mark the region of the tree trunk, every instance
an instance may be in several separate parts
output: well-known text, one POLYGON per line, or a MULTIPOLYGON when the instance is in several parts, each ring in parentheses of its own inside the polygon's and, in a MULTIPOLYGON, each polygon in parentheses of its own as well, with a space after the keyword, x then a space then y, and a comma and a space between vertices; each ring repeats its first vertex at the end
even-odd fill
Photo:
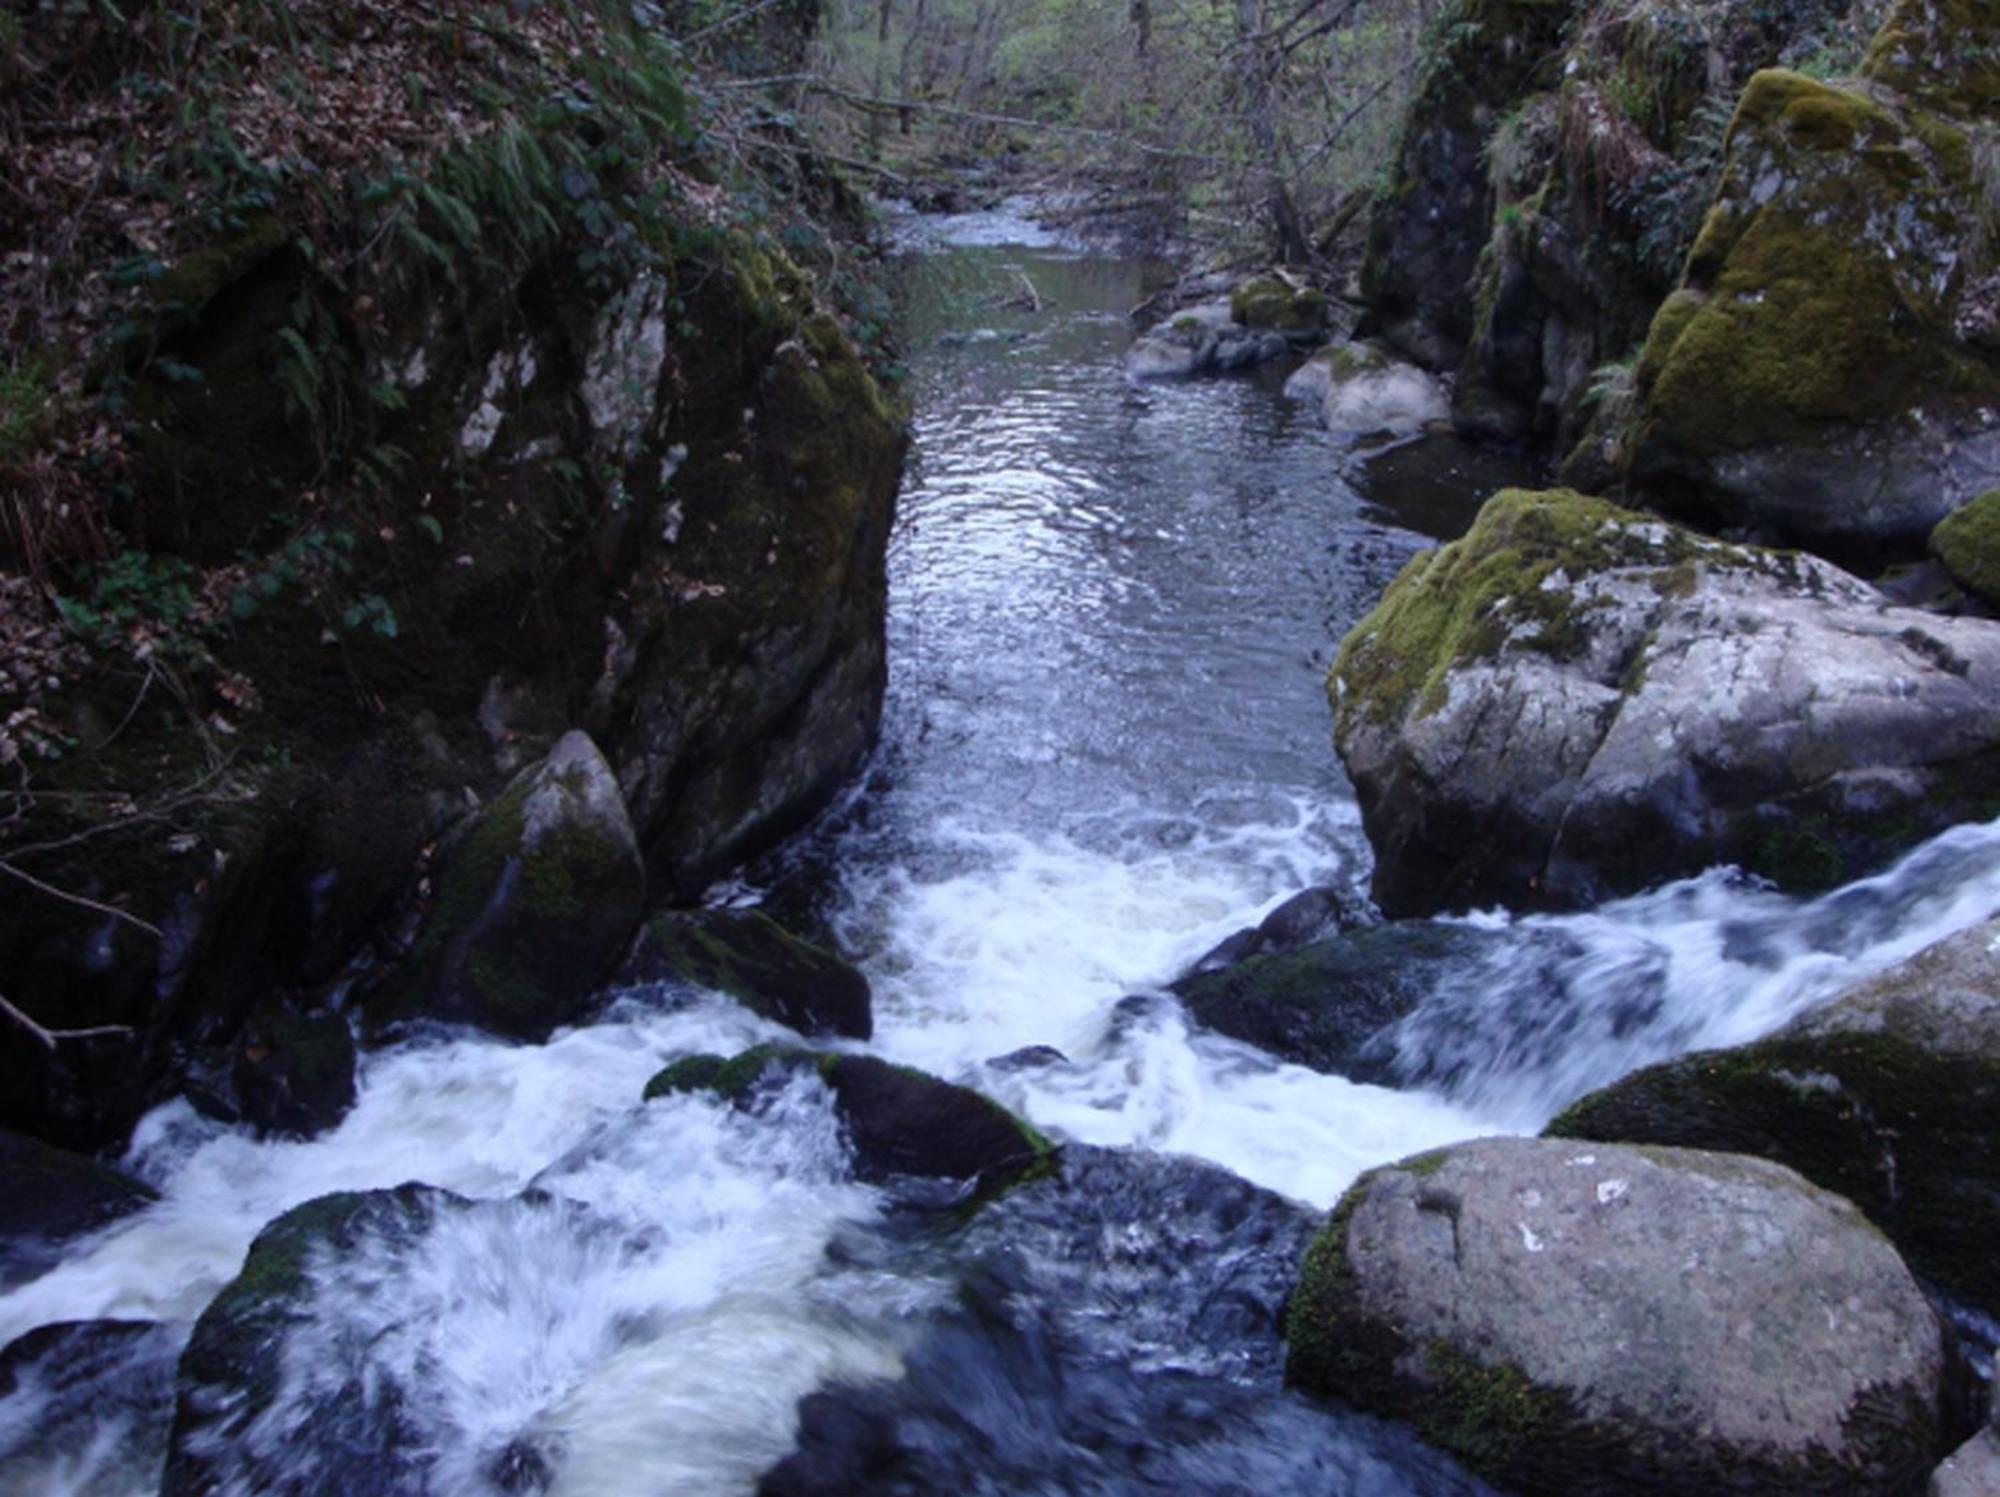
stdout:
POLYGON ((1310 241, 1285 177, 1286 156, 1276 111, 1275 82, 1282 59, 1264 33, 1260 0, 1235 0, 1241 67, 1241 82, 1246 124, 1260 159, 1258 164, 1263 183, 1264 209, 1273 232, 1278 258, 1285 263, 1302 263, 1310 259, 1310 241))

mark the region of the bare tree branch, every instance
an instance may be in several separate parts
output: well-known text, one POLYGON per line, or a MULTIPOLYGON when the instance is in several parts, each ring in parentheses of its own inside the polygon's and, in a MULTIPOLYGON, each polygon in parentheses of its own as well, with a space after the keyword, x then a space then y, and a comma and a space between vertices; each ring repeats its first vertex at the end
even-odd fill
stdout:
POLYGON ((136 1032, 131 1026, 115 1025, 104 1025, 73 1029, 51 1029, 38 1022, 5 997, 0 994, 0 1013, 25 1029, 52 1052, 61 1041, 118 1036, 132 1037, 136 1032))

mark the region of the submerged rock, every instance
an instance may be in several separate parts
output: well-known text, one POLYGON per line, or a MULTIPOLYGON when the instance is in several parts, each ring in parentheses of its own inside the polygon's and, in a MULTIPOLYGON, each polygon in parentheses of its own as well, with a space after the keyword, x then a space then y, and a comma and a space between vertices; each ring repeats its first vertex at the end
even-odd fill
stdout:
POLYGON ((0 1349, 0 1412, 32 1411, 30 1420, 0 1419, 0 1490, 23 1493, 73 1493, 82 1470, 90 1471, 89 1493, 157 1491, 173 1408, 175 1371, 184 1336, 178 1328, 149 1321, 99 1320, 43 1325, 0 1349))
POLYGON ((1335 886, 1314 886, 1285 900, 1256 926, 1237 931, 1199 959, 1187 976, 1191 977, 1223 968, 1256 955, 1295 950, 1311 942, 1377 922, 1379 918, 1359 893, 1335 886))
POLYGON ((1288 1380, 1310 1392, 1413 1421, 1420 1433, 1514 1491, 1564 1497, 1656 1492, 1908 1494, 1938 1460, 1946 1345, 1937 1317, 1895 1253, 1848 1203, 1765 1161, 1687 1151, 1510 1139, 1471 1142, 1370 1172, 1348 1192, 1307 1255, 1288 1314, 1288 1380))
POLYGON ((38 1276, 59 1261, 64 1243, 107 1226, 158 1199, 154 1189, 105 1163, 0 1129, 0 1286, 38 1276))
POLYGON ((371 1015, 378 1023, 419 1018, 464 1023, 513 1037, 536 1041, 581 1015, 586 1000, 613 968, 642 917, 646 880, 622 794, 607 764, 588 735, 573 731, 562 738, 544 761, 519 775, 446 855, 435 896, 406 969, 370 999, 371 1015))
POLYGON ((766 1079, 815 1071, 831 1092, 853 1147, 856 1171, 861 1178, 926 1177, 973 1183, 986 1195, 1043 1172, 1054 1162, 1055 1147, 1030 1125, 981 1093, 876 1058, 764 1045, 729 1059, 703 1055, 685 1057, 657 1073, 645 1088, 645 1100, 688 1091, 708 1091, 739 1105, 749 1102, 766 1079))
POLYGON ((2000 1310, 2000 1004, 2000 920, 1990 920, 1936 945, 1751 1045, 1695 1054, 1644 1069, 1574 1104, 1549 1126, 1562 1137, 1727 1150, 1775 1160, 1851 1200, 1894 1240, 1914 1269, 1948 1292, 1996 1315, 2000 1310))
POLYGON ((1986 4, 1899 0, 1857 83, 1831 84, 1775 68, 1752 77, 1734 114, 1722 181, 1677 290, 1654 316, 1640 363, 1629 459, 1629 481, 1650 500, 1702 517, 1719 516, 1846 552, 1890 541, 1918 543, 1947 511, 2000 482, 2000 328, 1984 130, 2000 22, 1986 4))
POLYGON ((647 922, 618 980, 624 984, 676 980, 721 990, 758 1014, 808 1035, 868 1039, 872 1033, 872 992, 866 975, 824 948, 795 937, 761 911, 716 909, 689 913, 667 912, 647 922))
POLYGON ((1873 588, 1813 557, 1721 543, 1575 493, 1506 491, 1488 503, 1466 538, 1413 560, 1345 641, 1328 679, 1339 750, 1355 785, 1376 861, 1373 897, 1392 916, 1495 903, 1519 907, 1572 907, 1733 861, 1791 888, 1825 887, 1862 873, 1953 821, 1988 818, 2000 804, 2000 629, 1985 620, 1949 619, 1889 606, 1873 588))
POLYGON ((292 1494, 424 1490, 433 1460, 407 1406, 410 1391, 386 1376, 364 1324, 342 1318, 340 1305, 321 1303, 338 1285, 324 1270, 369 1248, 405 1249, 426 1234, 441 1213, 467 1210, 470 1202, 428 1186, 408 1184, 393 1190, 333 1194, 296 1206, 265 1227, 252 1244, 241 1272, 202 1312, 183 1355, 162 1497, 202 1497, 215 1492, 264 1491, 292 1494))
POLYGON ((1449 415, 1449 399, 1443 382, 1421 369, 1396 357, 1379 343, 1347 342, 1324 348, 1291 376, 1284 390, 1292 398, 1318 402, 1322 419, 1330 431, 1343 434, 1386 433, 1396 438, 1412 436, 1449 415))

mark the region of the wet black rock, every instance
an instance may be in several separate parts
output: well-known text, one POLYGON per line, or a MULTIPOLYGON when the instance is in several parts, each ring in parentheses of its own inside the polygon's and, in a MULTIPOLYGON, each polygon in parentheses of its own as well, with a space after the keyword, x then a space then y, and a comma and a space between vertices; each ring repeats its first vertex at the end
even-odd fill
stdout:
POLYGON ((1308 1210, 1205 1163, 1079 1147, 1066 1150, 1060 1171, 990 1207, 947 1243, 909 1246, 928 1261, 945 1251, 956 1279, 952 1307, 921 1326, 897 1380, 829 1385, 802 1399, 796 1449, 762 1479, 761 1497, 882 1497, 949 1492, 1175 1492, 1254 1497, 1472 1497, 1487 1490, 1403 1431, 1360 1416, 1321 1411, 1281 1388, 1278 1332, 1293 1253, 1302 1251, 1315 1219, 1308 1210))
POLYGON ((759 911, 721 909, 658 915, 648 922, 618 980, 624 985, 676 979, 724 992, 760 1015, 812 1036, 829 1035, 866 1040, 872 1033, 872 993, 866 976, 828 950, 797 938, 759 911))
POLYGON ((979 1092, 868 1056, 848 1056, 770 1045, 755 1048, 727 1061, 715 1056, 688 1056, 659 1072, 646 1087, 646 1099, 695 1090, 708 1090, 739 1105, 752 1105, 767 1084, 803 1072, 816 1072, 830 1089, 853 1146, 857 1176, 871 1180, 917 1177, 973 1182, 986 1193, 1046 1171, 1054 1163, 1054 1146, 1035 1129, 979 1092))
POLYGON ((1185 977, 1171 988, 1192 1016, 1203 1025, 1305 1066, 1371 1082, 1391 1078, 1395 1059, 1386 1033, 1453 977, 1477 970, 1498 946, 1493 934, 1468 926, 1412 921, 1373 926, 1287 950, 1249 956, 1231 965, 1185 977))
POLYGON ((23 1493, 69 1491, 66 1478, 76 1471, 79 1450, 117 1451, 97 1472, 92 1491, 149 1491, 157 1488, 173 1405, 174 1376, 183 1338, 176 1328, 145 1321, 102 1320, 49 1324, 21 1336, 0 1351, 0 1490, 23 1493), (18 1397, 33 1419, 17 1422, 6 1418, 9 1404, 18 1397))
POLYGON ((0 1285, 18 1283, 43 1273, 58 1260, 62 1246, 74 1238, 109 1225, 157 1198, 150 1186, 104 1163, 0 1129, 0 1285))
POLYGON ((197 1109, 224 1121, 249 1123, 262 1136, 309 1139, 338 1125, 355 1102, 358 1049, 347 1018, 334 1012, 300 1013, 273 1006, 251 1017, 231 1045, 192 1055, 187 1066, 186 1093, 197 1109))
POLYGON ((1197 961, 1190 975, 1209 973, 1256 955, 1295 950, 1310 942, 1379 922, 1379 917, 1360 894, 1334 886, 1315 886, 1302 891, 1283 902, 1254 927, 1248 927, 1231 935, 1197 961))

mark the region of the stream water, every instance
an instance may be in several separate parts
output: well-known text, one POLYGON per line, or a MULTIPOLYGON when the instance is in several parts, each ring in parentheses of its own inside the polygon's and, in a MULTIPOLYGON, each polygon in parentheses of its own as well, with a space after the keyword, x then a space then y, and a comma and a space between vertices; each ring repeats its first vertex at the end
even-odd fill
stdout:
POLYGON ((599 1022, 532 1047, 473 1037, 370 1055, 354 1113, 315 1142, 260 1142, 173 1103, 146 1118, 126 1160, 163 1198, 0 1299, 0 1344, 54 1321, 150 1322, 20 1351, 0 1366, 0 1492, 125 1493, 157 1489, 174 1359, 192 1323, 273 1215, 324 1192, 426 1181, 473 1203, 324 1268, 316 1319, 285 1335, 281 1399, 221 1461, 225 1490, 618 1493, 1001 1492, 1481 1493, 1481 1486, 1395 1428, 1309 1405, 1282 1390, 1274 1319, 1317 1212, 1368 1166, 1472 1135, 1534 1130, 1564 1103, 1641 1063, 1766 1032, 1810 1003, 2000 908, 2000 828, 1956 829, 1881 876, 1813 901, 1781 897, 1720 872, 1571 918, 1467 917, 1494 936, 1398 1033, 1398 1091, 1313 1073, 1194 1028, 1161 987, 1222 938, 1309 884, 1365 885, 1369 853, 1330 742, 1320 682, 1331 648, 1411 553, 1469 519, 1489 476, 1473 472, 1404 503, 1365 496, 1355 471, 1269 379, 1134 388, 1118 374, 1140 268, 1075 254, 1004 215, 932 223, 912 270, 908 331, 917 438, 892 559, 892 680, 881 751, 864 783, 811 834, 727 893, 827 934, 867 969, 876 991, 876 1053, 985 1089, 1070 1145, 1062 1179, 1020 1190, 968 1221, 921 1196, 857 1183, 825 1089, 801 1077, 741 1113, 690 1095, 639 1105, 645 1079, 672 1057, 786 1036, 716 995, 650 989, 621 995, 599 1022), (392 1391, 402 1449, 329 1467, 320 1435, 392 1391), (1048 305, 1032 313, 998 306, 1025 273, 1048 305))

